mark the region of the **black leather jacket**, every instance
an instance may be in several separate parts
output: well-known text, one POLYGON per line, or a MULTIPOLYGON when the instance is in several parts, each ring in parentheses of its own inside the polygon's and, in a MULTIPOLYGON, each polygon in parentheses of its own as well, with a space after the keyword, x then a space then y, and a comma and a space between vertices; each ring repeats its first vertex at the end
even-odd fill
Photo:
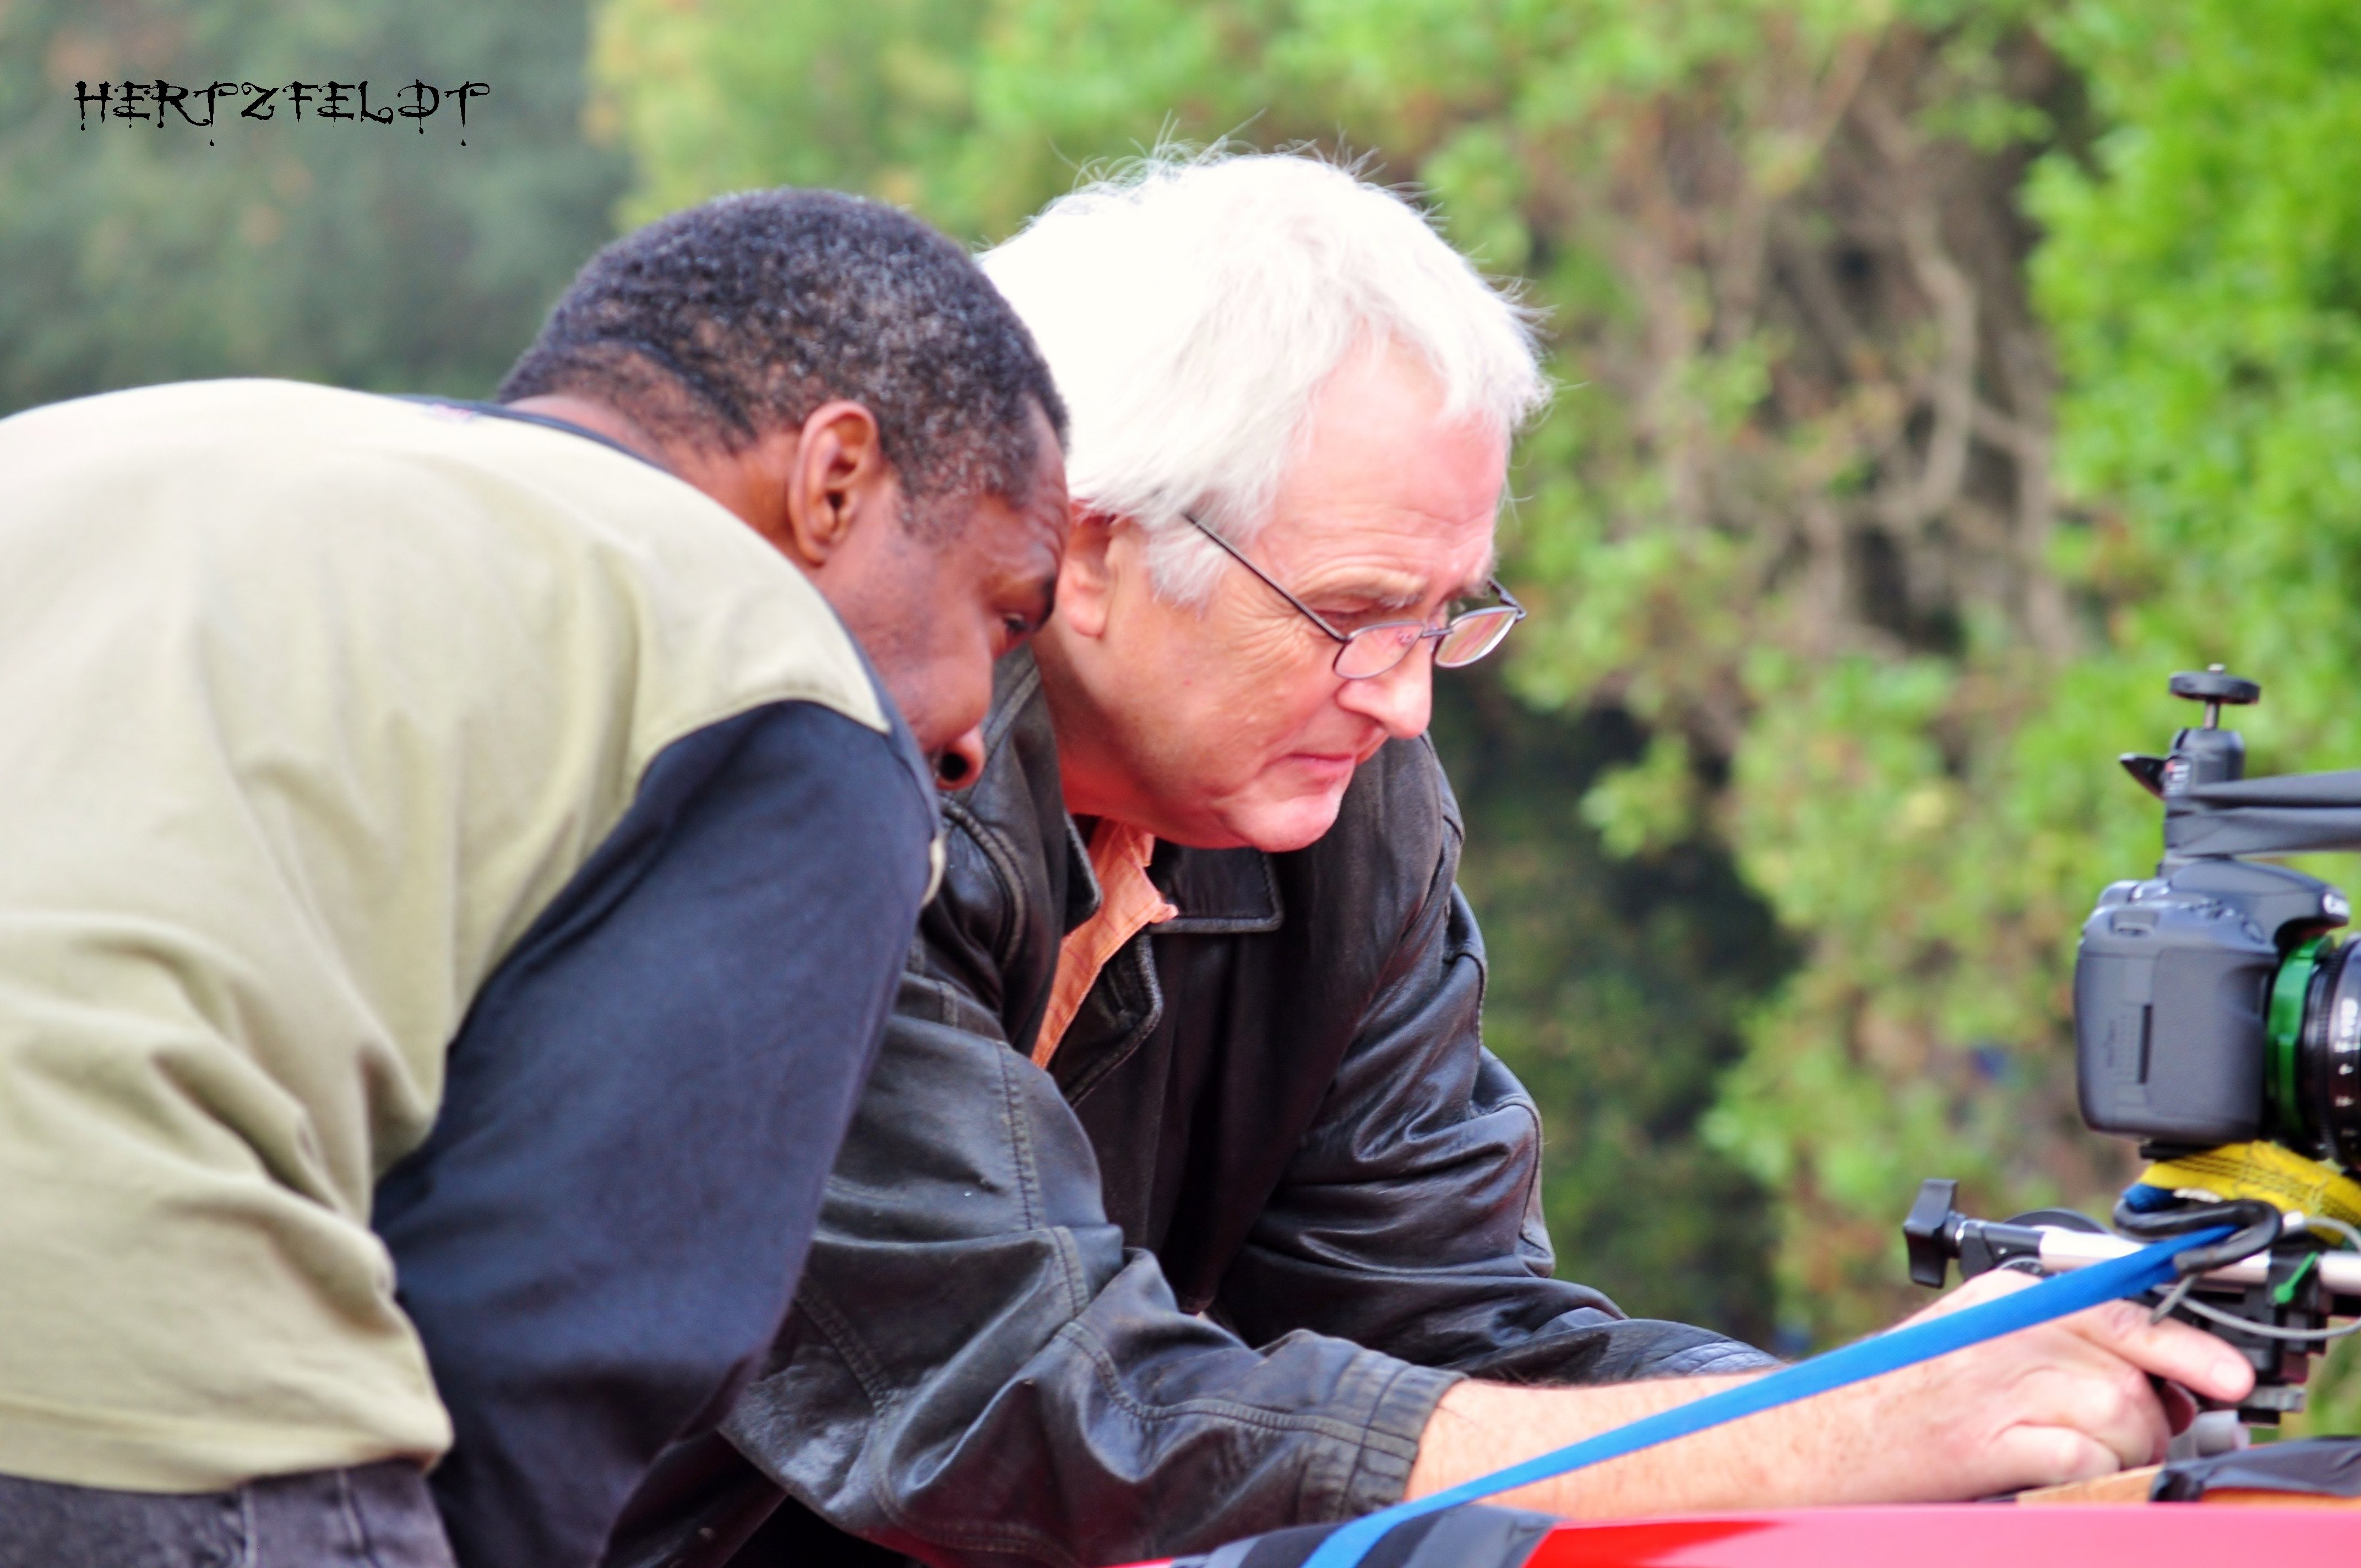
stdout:
MULTIPOLYGON (((1463 828, 1428 742, 1390 743, 1358 772, 1331 832, 1295 853, 1159 848, 1149 874, 1180 912, 1110 960, 1045 1073, 1027 1059, 1064 933, 1096 907, 1098 889, 1062 799, 1038 670, 1022 655, 1003 663, 979 783, 944 802, 950 853, 942 892, 926 913, 882 1053, 837 1166, 796 1306, 764 1376, 744 1392, 724 1431, 763 1474, 839 1527, 937 1564, 1110 1563, 1196 1551, 1252 1532, 1357 1515, 1399 1500, 1433 1405, 1460 1376, 1568 1384, 1764 1365, 1761 1353, 1695 1327, 1623 1319, 1598 1292, 1554 1278, 1538 1200, 1539 1119, 1520 1084, 1479 1043, 1482 944, 1455 876, 1463 828)), ((719 1563, 763 1517, 777 1492, 711 1444, 675 1455, 618 1540, 619 1563, 719 1563)))

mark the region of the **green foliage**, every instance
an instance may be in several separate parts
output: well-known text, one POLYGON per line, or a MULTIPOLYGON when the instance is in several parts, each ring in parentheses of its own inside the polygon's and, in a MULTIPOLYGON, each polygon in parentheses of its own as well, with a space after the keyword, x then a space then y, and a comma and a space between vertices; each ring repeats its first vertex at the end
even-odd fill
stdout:
POLYGON ((862 6, 778 6, 763 0, 715 0, 693 7, 655 4, 608 8, 598 42, 597 69, 619 88, 598 106, 602 122, 620 126, 634 148, 664 148, 664 158, 650 163, 625 212, 637 223, 730 190, 785 182, 871 190, 907 204, 923 196, 922 182, 939 178, 953 149, 950 131, 973 115, 972 69, 982 8, 958 0, 876 0, 862 6))
POLYGON ((1609 851, 1621 857, 1631 857, 1681 844, 1696 836, 1700 792, 1690 750, 1677 731, 1664 730, 1652 737, 1639 761, 1611 770, 1581 797, 1581 817, 1598 831, 1609 851))
POLYGON ((2266 701, 2247 725, 2257 770, 2348 764, 2361 756, 2361 712, 2350 679, 2361 639, 2361 12, 2330 0, 2296 0, 2263 7, 2188 0, 2169 6, 2083 5, 2070 13, 2060 38, 2084 64, 2110 128, 2086 165, 2059 159, 2042 170, 2032 204, 2052 233, 2036 273, 2072 389, 2061 411, 2062 466, 2073 488, 2105 509, 2095 537, 2070 567, 2115 605, 2112 641, 2118 658, 2150 663, 2221 658, 2265 681, 2266 701))
POLYGON ((623 186, 623 161, 581 136, 587 18, 579 0, 532 0, 492 7, 444 0, 391 7, 354 1, 21 0, 0 9, 0 411, 107 388, 199 376, 270 374, 376 388, 486 394, 536 327, 541 312, 608 230, 607 212, 623 186), (493 94, 473 102, 465 148, 450 105, 419 127, 291 119, 280 104, 270 123, 239 120, 234 103, 217 131, 118 121, 79 125, 76 81, 308 81, 329 77, 369 80, 379 106, 395 83, 489 82, 493 94))

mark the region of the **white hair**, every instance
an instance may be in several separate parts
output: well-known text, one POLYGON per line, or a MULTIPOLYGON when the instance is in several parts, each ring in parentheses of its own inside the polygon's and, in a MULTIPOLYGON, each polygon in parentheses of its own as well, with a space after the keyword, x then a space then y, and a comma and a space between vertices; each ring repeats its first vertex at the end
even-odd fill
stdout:
POLYGON ((1227 154, 1218 149, 1189 158, 1160 151, 1057 200, 980 262, 1034 334, 1071 412, 1068 483, 1076 501, 1131 520, 1148 534, 1150 576, 1160 595, 1186 605, 1203 602, 1223 557, 1181 518, 1188 511, 1239 545, 1258 532, 1302 437, 1317 393, 1347 357, 1367 345, 1394 344, 1423 358, 1444 392, 1444 418, 1476 417, 1511 435, 1550 396, 1535 357, 1530 317, 1510 291, 1489 283, 1402 198, 1314 156, 1227 154))

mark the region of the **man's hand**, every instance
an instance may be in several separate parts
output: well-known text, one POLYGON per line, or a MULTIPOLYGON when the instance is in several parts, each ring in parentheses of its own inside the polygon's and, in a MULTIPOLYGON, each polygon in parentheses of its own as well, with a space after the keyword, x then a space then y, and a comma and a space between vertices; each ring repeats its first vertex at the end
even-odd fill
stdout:
MULTIPOLYGON (((2119 1300, 1912 1368, 1856 1390, 1876 1401, 1872 1413, 1897 1442, 1881 1496, 1856 1500, 1918 1500, 1981 1496, 2101 1475, 2161 1460, 2172 1431, 2186 1425, 2191 1408, 2176 1388, 2169 1416, 2148 1376, 2218 1399, 2238 1399, 2253 1387, 2253 1370, 2242 1355, 2213 1336, 2180 1322, 2151 1323, 2145 1304, 2119 1300)), ((1993 1271, 1971 1281, 1914 1318, 1929 1319, 2027 1287, 2036 1281, 2019 1272, 1993 1271)))
MULTIPOLYGON (((2173 1429, 2188 1420, 2185 1398, 2169 1417, 2150 1376, 2223 1401, 2243 1398, 2254 1380, 2246 1359, 2216 1339, 2180 1322, 2148 1323, 2147 1307, 2119 1301, 1507 1495, 1499 1501, 1580 1517, 1785 1506, 1957 1500, 2090 1477, 2159 1460, 2173 1429)), ((1465 1383, 1445 1395, 1424 1432, 1408 1493, 1416 1497, 1732 1385, 1734 1378, 1694 1378, 1556 1391, 1465 1383)), ((1976 1278, 1917 1315, 1935 1317, 2034 1284, 2027 1276, 1997 1270, 1976 1278)))

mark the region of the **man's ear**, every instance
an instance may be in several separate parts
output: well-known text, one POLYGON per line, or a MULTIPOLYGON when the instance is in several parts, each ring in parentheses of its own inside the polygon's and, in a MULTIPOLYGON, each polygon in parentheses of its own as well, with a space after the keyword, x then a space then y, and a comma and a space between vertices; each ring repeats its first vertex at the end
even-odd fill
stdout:
POLYGON ((1112 557, 1117 532, 1126 520, 1077 503, 1071 508, 1069 531, 1056 592, 1056 618, 1071 633, 1093 639, 1104 634, 1116 567, 1112 557))
POLYGON ((775 543, 809 572, 820 570, 842 549, 859 525, 873 514, 892 514, 898 502, 898 490, 874 416, 860 403, 841 400, 826 402, 809 415, 801 427, 785 485, 784 514, 775 543))

